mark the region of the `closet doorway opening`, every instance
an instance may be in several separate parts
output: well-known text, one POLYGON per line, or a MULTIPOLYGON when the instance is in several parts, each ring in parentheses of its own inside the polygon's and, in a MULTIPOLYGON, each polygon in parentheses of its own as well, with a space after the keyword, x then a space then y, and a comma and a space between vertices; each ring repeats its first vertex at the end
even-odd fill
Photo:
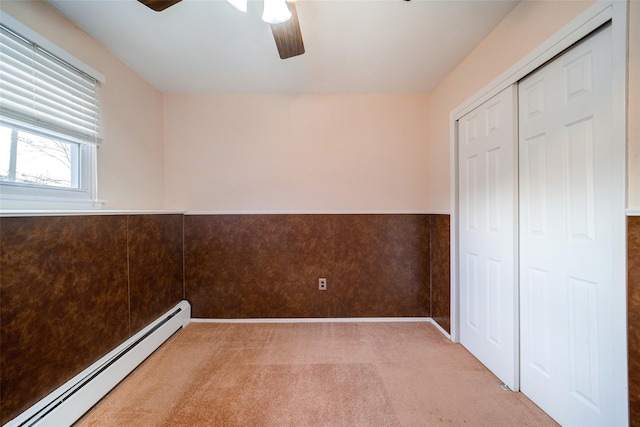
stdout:
POLYGON ((452 162, 454 189, 452 220, 452 339, 461 343, 512 389, 521 391, 563 425, 619 425, 628 423, 626 339, 625 187, 624 88, 616 84, 625 66, 615 67, 621 59, 620 32, 626 33, 626 14, 612 4, 599 12, 589 9, 575 32, 554 44, 557 52, 547 49, 537 64, 519 69, 501 83, 453 115, 454 152, 452 162))

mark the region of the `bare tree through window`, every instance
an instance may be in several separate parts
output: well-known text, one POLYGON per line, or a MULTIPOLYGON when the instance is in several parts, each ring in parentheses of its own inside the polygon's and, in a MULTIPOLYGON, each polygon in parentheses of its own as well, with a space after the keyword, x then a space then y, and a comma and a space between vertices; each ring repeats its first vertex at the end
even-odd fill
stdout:
POLYGON ((78 144, 71 143, 41 136, 2 126, 0 130, 0 181, 4 181, 34 185, 72 188, 77 187, 73 173, 75 164, 78 160, 78 144))

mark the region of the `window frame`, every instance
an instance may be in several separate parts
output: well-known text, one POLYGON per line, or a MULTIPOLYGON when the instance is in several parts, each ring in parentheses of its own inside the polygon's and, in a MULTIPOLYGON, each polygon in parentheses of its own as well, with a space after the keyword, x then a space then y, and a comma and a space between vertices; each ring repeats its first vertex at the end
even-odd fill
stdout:
POLYGON ((76 171, 78 175, 78 186, 71 188, 41 185, 26 183, 6 181, 0 181, 0 208, 5 209, 14 209, 27 208, 36 209, 40 207, 49 209, 60 208, 72 208, 76 207, 87 208, 101 207, 101 203, 95 201, 96 146, 94 145, 71 142, 48 134, 1 122, 0 125, 33 134, 37 134, 50 139, 78 145, 78 166, 76 171))
MULTIPOLYGON (((97 156, 98 144, 79 143, 78 148, 79 163, 77 171, 79 178, 79 186, 75 188, 69 188, 0 181, 0 210, 6 210, 79 209, 100 209, 105 202, 98 199, 97 188, 97 156)), ((41 35, 6 13, 1 13, 0 18, 0 23, 45 50, 52 55, 96 80, 99 86, 107 81, 102 74, 59 47, 41 35)), ((18 123, 8 118, 0 118, 0 125, 64 142, 77 143, 71 138, 67 138, 63 135, 59 136, 55 133, 18 123)))

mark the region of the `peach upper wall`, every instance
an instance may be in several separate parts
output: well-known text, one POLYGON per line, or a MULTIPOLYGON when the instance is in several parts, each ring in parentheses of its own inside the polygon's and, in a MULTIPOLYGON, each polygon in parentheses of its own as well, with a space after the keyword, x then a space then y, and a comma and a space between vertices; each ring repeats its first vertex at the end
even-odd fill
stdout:
POLYGON ((266 211, 309 212, 348 211, 402 211, 425 212, 427 208, 428 176, 428 95, 195 95, 165 95, 165 159, 166 207, 170 209, 262 212, 266 211))
POLYGON ((119 60, 94 39, 78 28, 43 1, 1 0, 0 5, 1 12, 7 13, 60 47, 106 76, 106 83, 101 87, 100 96, 104 144, 98 149, 98 197, 106 202, 105 209, 162 209, 164 180, 163 171, 163 157, 162 94, 119 60))
MULTIPOLYGON (((525 1, 519 4, 455 70, 449 74, 431 95, 191 95, 165 97, 88 35, 77 28, 43 1, 3 0, 0 8, 105 75, 107 79, 101 90, 101 97, 105 143, 98 151, 99 197, 107 201, 106 209, 121 209, 284 210, 326 211, 339 210, 448 211, 450 207, 450 164, 449 113, 587 8, 593 1, 525 1), (163 101, 168 111, 163 118, 163 101), (190 150, 178 150, 182 143, 190 150)), ((640 0, 630 0, 629 58, 628 207, 640 208, 640 121, 634 118, 640 117, 640 0)))
POLYGON ((439 85, 431 94, 430 125, 429 181, 430 209, 436 211, 450 211, 450 129, 449 116, 450 112, 471 97, 563 27, 593 3, 592 1, 523 1, 517 6, 496 27, 439 85))

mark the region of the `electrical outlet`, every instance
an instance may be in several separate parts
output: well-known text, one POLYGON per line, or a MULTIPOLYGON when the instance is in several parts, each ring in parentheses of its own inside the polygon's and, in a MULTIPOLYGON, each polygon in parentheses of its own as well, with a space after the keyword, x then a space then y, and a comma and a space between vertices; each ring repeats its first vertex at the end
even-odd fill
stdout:
POLYGON ((318 286, 319 290, 326 290, 327 288, 327 279, 325 278, 319 278, 318 282, 318 286))

